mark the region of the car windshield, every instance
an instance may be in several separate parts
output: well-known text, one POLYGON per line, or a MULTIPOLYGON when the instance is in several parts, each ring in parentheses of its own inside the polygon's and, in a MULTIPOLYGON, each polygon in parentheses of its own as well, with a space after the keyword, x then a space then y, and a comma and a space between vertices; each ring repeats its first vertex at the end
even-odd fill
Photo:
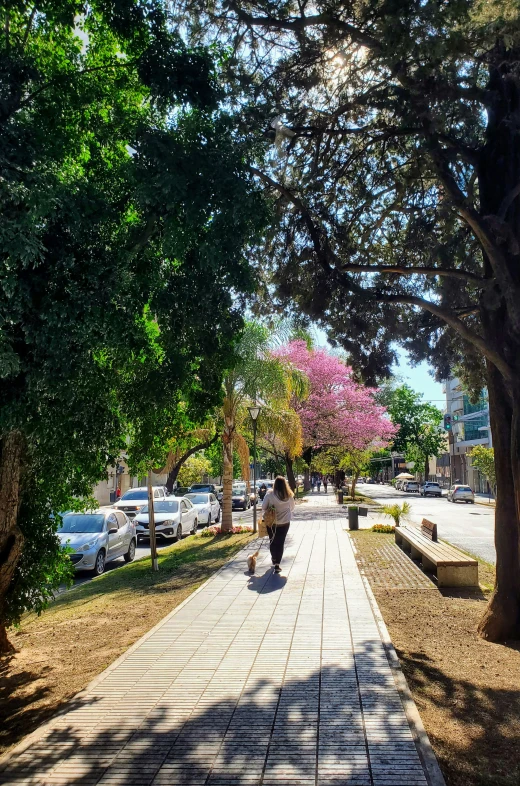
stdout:
MULTIPOLYGON (((178 508, 179 502, 176 500, 167 500, 163 501, 154 501, 154 513, 163 513, 178 512, 178 508)), ((141 509, 141 513, 148 513, 148 505, 147 505, 141 509)))
POLYGON ((64 516, 62 524, 59 530, 60 533, 99 533, 103 531, 104 522, 105 518, 103 514, 71 514, 64 516))
POLYGON ((132 490, 134 491, 129 491, 124 494, 120 499, 120 501, 145 500, 148 498, 147 490, 132 490))
POLYGON ((456 491, 471 492, 471 488, 467 486, 459 486, 456 491))
POLYGON ((208 494, 187 494, 186 497, 194 504, 204 504, 208 503, 209 498, 208 494))
POLYGON ((209 491, 211 487, 207 484, 204 485, 200 484, 195 484, 191 486, 192 491, 202 492, 200 491, 209 491))
POLYGON ((243 487, 233 487, 232 492, 233 495, 244 495, 246 490, 245 486, 243 487))

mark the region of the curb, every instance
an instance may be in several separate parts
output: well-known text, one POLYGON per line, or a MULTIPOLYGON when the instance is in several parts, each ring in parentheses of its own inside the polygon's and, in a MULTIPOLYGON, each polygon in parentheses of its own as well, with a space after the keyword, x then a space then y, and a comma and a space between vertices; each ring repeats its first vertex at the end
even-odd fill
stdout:
MULTIPOLYGON (((152 628, 140 638, 99 674, 82 690, 68 700, 63 708, 55 713, 51 719, 26 736, 23 740, 0 756, 0 773, 2 772, 12 755, 22 753, 35 742, 41 738, 60 716, 66 715, 69 711, 71 703, 86 696, 88 692, 97 686, 111 672, 177 613, 196 595, 203 590, 205 586, 229 566, 229 561, 216 571, 183 601, 164 617, 152 628)), ((233 562, 244 549, 250 548, 254 541, 252 541, 234 554, 233 562)))
MULTIPOLYGON (((399 660, 377 602, 367 578, 362 575, 361 577, 378 627, 389 664, 414 740, 429 786, 447 786, 418 710, 413 698, 400 664, 399 660)), ((349 536, 354 553, 356 553, 355 545, 349 536)))

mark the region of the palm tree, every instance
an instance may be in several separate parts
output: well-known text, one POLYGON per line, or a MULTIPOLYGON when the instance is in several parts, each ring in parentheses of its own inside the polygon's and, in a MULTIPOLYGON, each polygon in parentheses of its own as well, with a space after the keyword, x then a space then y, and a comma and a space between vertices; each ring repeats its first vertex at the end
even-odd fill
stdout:
POLYGON ((273 343, 273 335, 265 326, 257 322, 247 322, 237 347, 235 367, 226 375, 224 382, 223 423, 223 488, 222 529, 229 532, 232 528, 232 510, 233 450, 236 449, 240 457, 244 479, 249 482, 249 448, 240 430, 247 416, 247 403, 254 401, 269 402, 273 411, 289 408, 289 399, 295 390, 304 390, 306 382, 302 374, 271 354, 273 343))

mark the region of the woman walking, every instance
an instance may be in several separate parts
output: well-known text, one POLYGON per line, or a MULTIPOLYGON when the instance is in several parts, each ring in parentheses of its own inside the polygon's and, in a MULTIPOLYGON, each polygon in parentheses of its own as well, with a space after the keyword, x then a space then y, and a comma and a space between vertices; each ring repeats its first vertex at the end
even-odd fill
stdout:
POLYGON ((285 540, 290 526, 291 514, 295 506, 294 495, 287 482, 283 476, 277 476, 274 482, 273 489, 267 492, 262 504, 262 511, 264 512, 269 508, 274 508, 276 516, 275 522, 272 526, 268 526, 267 530, 270 541, 270 550, 275 572, 280 574, 281 570, 280 565, 283 556, 285 540))

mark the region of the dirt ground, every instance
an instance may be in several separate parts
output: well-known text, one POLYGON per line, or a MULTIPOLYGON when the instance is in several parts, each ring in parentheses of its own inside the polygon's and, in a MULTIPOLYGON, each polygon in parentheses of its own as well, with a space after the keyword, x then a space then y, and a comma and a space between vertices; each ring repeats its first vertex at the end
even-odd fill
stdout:
POLYGON ((47 720, 72 697, 188 596, 252 538, 248 533, 211 539, 190 537, 161 551, 159 557, 159 572, 152 575, 150 558, 137 561, 121 569, 110 572, 59 597, 42 616, 28 615, 19 629, 10 631, 10 639, 17 651, 14 655, 0 658, 0 754, 47 720))
POLYGON ((436 754, 448 786, 520 786, 520 642, 488 643, 475 633, 478 622, 483 613, 493 582, 492 566, 479 563, 480 590, 439 590, 408 557, 407 575, 403 576, 403 553, 393 542, 393 536, 360 531, 353 534, 359 565, 369 580, 388 628, 403 670, 436 754))

